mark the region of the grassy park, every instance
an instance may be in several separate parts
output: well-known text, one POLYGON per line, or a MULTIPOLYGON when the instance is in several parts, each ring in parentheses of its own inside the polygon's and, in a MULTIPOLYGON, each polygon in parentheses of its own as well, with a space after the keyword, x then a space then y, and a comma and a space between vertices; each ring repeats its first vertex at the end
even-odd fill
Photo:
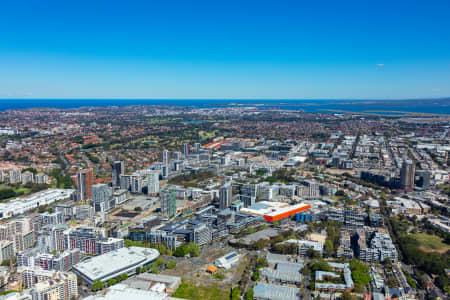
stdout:
POLYGON ((435 235, 431 235, 426 233, 420 233, 416 234, 412 234, 411 236, 420 244, 420 248, 424 251, 429 252, 435 252, 444 253, 449 250, 450 250, 450 246, 444 243, 442 238, 439 237, 435 235))
POLYGON ((192 282, 188 283, 183 281, 176 291, 171 297, 177 297, 185 299, 199 299, 222 300, 226 300, 230 299, 230 294, 229 290, 225 290, 221 288, 216 284, 212 284, 207 286, 199 286, 192 282))

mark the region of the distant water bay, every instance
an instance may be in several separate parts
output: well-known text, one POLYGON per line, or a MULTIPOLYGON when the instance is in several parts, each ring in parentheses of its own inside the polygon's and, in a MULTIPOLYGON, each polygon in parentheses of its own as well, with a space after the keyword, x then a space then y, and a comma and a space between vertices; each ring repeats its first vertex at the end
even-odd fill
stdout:
POLYGON ((312 112, 331 113, 339 111, 361 112, 391 115, 396 115, 400 112, 439 114, 450 114, 450 99, 441 99, 399 100, 330 100, 279 100, 275 99, 271 100, 263 99, 265 100, 211 99, 100 99, 0 99, 0 111, 15 109, 38 108, 44 107, 66 109, 84 107, 120 106, 137 105, 166 105, 189 106, 201 108, 211 108, 229 106, 254 106, 260 109, 301 110, 308 112, 312 112))

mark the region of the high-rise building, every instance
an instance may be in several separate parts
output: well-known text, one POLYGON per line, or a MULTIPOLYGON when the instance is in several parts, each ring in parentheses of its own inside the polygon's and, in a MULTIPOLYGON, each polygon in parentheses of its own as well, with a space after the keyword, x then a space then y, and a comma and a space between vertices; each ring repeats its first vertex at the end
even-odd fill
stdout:
POLYGON ((173 159, 176 160, 182 160, 182 153, 178 151, 175 151, 173 154, 173 159))
POLYGON ((248 207, 254 204, 255 204, 257 192, 257 185, 255 184, 245 184, 245 185, 241 187, 241 200, 244 204, 245 207, 248 207))
POLYGON ((230 161, 230 156, 228 155, 226 155, 220 158, 221 165, 226 166, 228 166, 229 165, 231 160, 230 161))
POLYGON ((38 268, 24 267, 17 271, 21 275, 21 279, 24 284, 31 289, 29 293, 32 295, 32 299, 65 300, 78 299, 77 276, 70 272, 65 272, 50 270, 46 270, 38 268))
POLYGON ((107 253, 124 247, 124 243, 123 239, 117 238, 110 238, 112 237, 96 241, 96 254, 99 255, 107 253))
POLYGON ((77 190, 78 200, 81 201, 86 201, 91 199, 92 197, 91 187, 93 184, 93 171, 92 169, 88 169, 86 170, 80 170, 77 174, 77 190))
POLYGON ((162 176, 164 179, 168 179, 167 178, 169 175, 169 169, 168 165, 163 165, 162 168, 162 176))
POLYGON ((112 197, 112 191, 110 187, 108 185, 104 184, 97 184, 92 186, 92 202, 96 213, 97 212, 103 212, 108 211, 113 208, 114 208, 114 201, 112 197))
POLYGON ((22 175, 20 170, 16 169, 13 169, 9 171, 9 181, 12 185, 13 184, 21 182, 21 175, 22 175))
POLYGON ((14 249, 14 244, 12 241, 4 240, 0 240, 0 261, 3 262, 8 261, 13 257, 15 252, 14 249))
MULTIPOLYGON (((64 224, 60 224, 58 225, 50 225, 44 226, 41 230, 38 235, 38 247, 48 252, 59 251, 63 251, 68 249, 68 241, 65 235, 64 232, 70 228, 64 224)), ((75 248, 77 247, 72 247, 75 248)))
POLYGON ((67 243, 66 249, 73 249, 78 248, 82 253, 89 254, 98 255, 124 247, 123 246, 123 239, 115 238, 104 238, 101 234, 97 232, 92 228, 80 228, 66 230, 64 233, 65 242, 67 243))
POLYGON ((415 165, 413 161, 411 160, 404 160, 402 164, 402 166, 400 174, 400 186, 403 190, 408 191, 412 191, 414 190, 415 170, 415 165))
POLYGON ((159 178, 160 172, 157 170, 150 170, 147 177, 147 193, 150 195, 155 195, 159 193, 160 187, 159 178))
POLYGON ((45 174, 36 174, 34 177, 34 183, 37 184, 47 184, 48 182, 48 176, 45 174))
POLYGON ((318 183, 314 181, 309 180, 306 180, 302 181, 302 184, 308 188, 304 191, 307 194, 302 196, 304 196, 313 198, 315 197, 319 197, 320 195, 320 187, 318 183))
POLYGON ((162 161, 164 165, 168 165, 170 161, 170 152, 166 149, 162 151, 162 161))
POLYGON ((21 181, 22 179, 22 184, 24 184, 33 183, 34 179, 34 174, 32 172, 28 171, 27 171, 23 173, 22 172, 21 181))
POLYGON ((430 184, 431 172, 428 170, 417 170, 415 173, 416 178, 415 182, 417 186, 425 190, 429 189, 430 188, 430 184))
POLYGON ((53 212, 46 212, 42 213, 39 217, 43 225, 52 225, 63 224, 64 222, 64 213, 61 211, 57 211, 53 212))
POLYGON ((273 197, 273 190, 269 182, 263 182, 257 185, 257 193, 256 195, 258 200, 262 200, 271 201, 273 197))
POLYGON ((228 182, 219 188, 219 207, 220 209, 224 209, 228 208, 231 204, 232 200, 232 188, 231 183, 228 182))
POLYGON ((112 184, 113 188, 120 188, 120 175, 123 174, 124 174, 124 165, 122 161, 115 161, 112 166, 112 184))
POLYGON ((166 186, 165 188, 160 191, 161 210, 162 214, 169 217, 169 218, 173 217, 176 213, 176 192, 175 188, 166 186))
POLYGON ((78 263, 81 258, 81 254, 79 249, 66 250, 63 252, 58 252, 55 254, 45 253, 41 251, 42 250, 37 247, 22 252, 17 254, 17 263, 18 267, 31 267, 40 268, 45 270, 49 270, 68 271, 73 265, 78 263))
POLYGON ((143 184, 143 176, 138 172, 134 172, 131 176, 131 182, 130 189, 131 193, 140 193, 142 192, 143 184))
POLYGON ((190 149, 190 145, 187 143, 183 143, 183 154, 185 157, 189 155, 190 149))

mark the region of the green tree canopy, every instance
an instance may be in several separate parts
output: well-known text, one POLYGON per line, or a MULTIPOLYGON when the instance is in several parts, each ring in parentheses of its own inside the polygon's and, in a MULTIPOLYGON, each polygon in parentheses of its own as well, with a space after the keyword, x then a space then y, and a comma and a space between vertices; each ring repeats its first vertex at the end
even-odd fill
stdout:
POLYGON ((232 289, 231 298, 233 300, 239 300, 240 298, 240 289, 238 285, 237 287, 236 287, 232 289))
POLYGON ((94 280, 92 287, 92 291, 96 292, 97 291, 102 290, 104 287, 104 285, 102 281, 98 280, 96 280, 95 282, 94 280))
POLYGON ((176 262, 174 260, 170 260, 170 261, 166 263, 166 268, 168 269, 172 269, 176 268, 176 262))

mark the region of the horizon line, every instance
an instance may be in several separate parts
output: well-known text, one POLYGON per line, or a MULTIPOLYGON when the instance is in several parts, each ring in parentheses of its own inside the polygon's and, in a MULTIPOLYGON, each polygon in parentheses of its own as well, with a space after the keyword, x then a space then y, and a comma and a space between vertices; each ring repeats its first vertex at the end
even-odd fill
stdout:
POLYGON ((44 97, 34 98, 18 97, 0 98, 0 101, 7 100, 212 100, 235 101, 264 101, 268 100, 281 101, 308 101, 312 100, 327 101, 333 100, 334 101, 403 101, 407 100, 411 101, 420 100, 444 100, 449 99, 450 101, 450 96, 446 96, 444 97, 430 97, 408 98, 220 98, 216 97, 206 98, 201 97, 199 98, 176 98, 166 97, 168 98, 160 97, 156 98, 148 97, 134 97, 130 98, 122 97, 119 98, 113 97, 44 97))

